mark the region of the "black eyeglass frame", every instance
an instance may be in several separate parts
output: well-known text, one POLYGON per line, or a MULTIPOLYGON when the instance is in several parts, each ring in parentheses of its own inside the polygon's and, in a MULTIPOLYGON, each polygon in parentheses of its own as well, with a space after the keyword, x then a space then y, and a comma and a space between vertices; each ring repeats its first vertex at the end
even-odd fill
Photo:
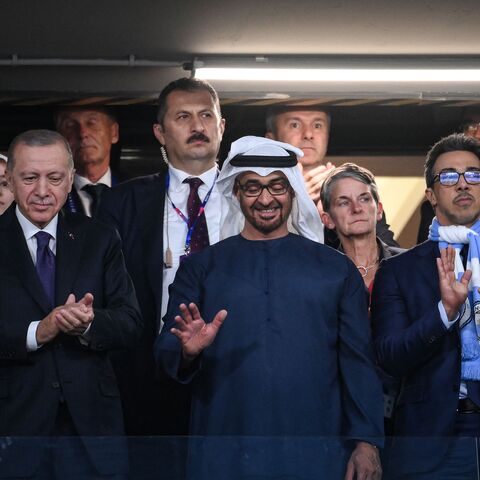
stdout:
POLYGON ((431 187, 437 180, 442 186, 446 186, 448 187, 457 185, 459 181, 461 176, 463 176, 466 183, 470 185, 480 185, 480 169, 467 170, 463 172, 459 172, 455 170, 449 169, 444 169, 434 176, 431 187), (445 174, 456 174, 457 176, 455 183, 442 183, 441 176, 445 174), (473 182, 468 179, 469 174, 474 174, 478 175, 478 182, 473 182))
POLYGON ((245 196, 253 198, 259 197, 262 193, 265 188, 273 196, 278 196, 283 195, 287 193, 291 187, 290 183, 285 179, 281 178, 273 180, 267 184, 262 184, 258 182, 247 181, 245 184, 241 184, 239 180, 235 180, 235 185, 243 192, 245 196), (278 184, 281 183, 284 185, 284 189, 280 192, 274 192, 271 190, 272 184, 278 184), (248 186, 256 186, 260 186, 257 194, 251 194, 247 193, 248 186))

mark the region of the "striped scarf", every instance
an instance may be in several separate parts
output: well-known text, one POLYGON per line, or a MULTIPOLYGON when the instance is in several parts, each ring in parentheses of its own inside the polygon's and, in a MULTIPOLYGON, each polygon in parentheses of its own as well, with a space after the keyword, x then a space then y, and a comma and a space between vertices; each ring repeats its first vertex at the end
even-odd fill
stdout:
POLYGON ((462 226, 441 226, 435 216, 430 227, 429 239, 439 243, 439 249, 444 249, 451 245, 455 248, 455 273, 457 280, 462 277, 464 269, 460 253, 463 246, 468 243, 467 269, 472 271, 472 277, 468 286, 469 291, 467 299, 459 312, 459 323, 462 347, 462 380, 480 380, 480 294, 478 290, 480 286, 480 220, 469 228, 462 226))

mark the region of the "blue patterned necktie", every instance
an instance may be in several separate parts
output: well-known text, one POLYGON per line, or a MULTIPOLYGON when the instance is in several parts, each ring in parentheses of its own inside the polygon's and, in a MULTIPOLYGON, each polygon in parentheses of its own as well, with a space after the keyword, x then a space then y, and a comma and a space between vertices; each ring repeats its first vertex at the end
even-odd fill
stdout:
POLYGON ((189 178, 183 181, 190 185, 190 192, 187 201, 188 223, 189 229, 196 220, 196 222, 194 230, 192 234, 190 249, 191 253, 200 251, 209 245, 209 238, 206 220, 204 211, 198 219, 197 218, 201 203, 198 193, 198 189, 204 182, 198 178, 189 178))
POLYGON ((55 256, 49 247, 49 242, 52 237, 48 232, 40 231, 35 234, 37 242, 36 270, 43 287, 51 306, 53 307, 55 303, 55 256))

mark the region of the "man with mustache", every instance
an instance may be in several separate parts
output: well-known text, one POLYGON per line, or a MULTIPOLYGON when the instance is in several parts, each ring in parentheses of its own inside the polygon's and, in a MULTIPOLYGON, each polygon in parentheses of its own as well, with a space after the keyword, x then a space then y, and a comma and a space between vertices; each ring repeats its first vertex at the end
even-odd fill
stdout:
POLYGON ((480 246, 480 143, 462 134, 454 134, 440 140, 429 151, 425 162, 426 196, 436 214, 430 229, 429 240, 400 255, 391 258, 382 263, 376 275, 371 306, 374 334, 380 365, 385 371, 401 380, 401 387, 396 406, 393 446, 391 456, 391 478, 424 479, 476 479, 478 474, 475 440, 480 434, 480 316, 479 307, 480 268, 479 264, 480 246), (402 437, 425 437, 415 439, 402 437))
POLYGON ((121 236, 128 269, 136 288, 145 323, 141 344, 130 358, 123 357, 116 362, 124 404, 127 433, 131 435, 180 434, 188 432, 188 396, 181 387, 173 383, 158 385, 155 379, 155 368, 153 358, 153 344, 159 330, 168 299, 168 289, 183 258, 219 240, 219 225, 221 209, 221 197, 216 188, 217 168, 217 157, 226 121, 221 116, 218 95, 209 83, 191 78, 182 78, 168 84, 159 95, 157 121, 152 130, 160 143, 163 157, 168 163, 168 168, 157 174, 131 180, 113 188, 104 194, 98 218, 116 227, 121 236))
POLYGON ((119 182, 118 172, 111 172, 111 147, 119 141, 119 126, 112 110, 102 107, 88 107, 65 107, 57 109, 54 120, 58 132, 66 138, 72 150, 75 168, 74 187, 69 194, 65 207, 67 211, 85 214, 92 217, 96 216, 103 191, 119 182))

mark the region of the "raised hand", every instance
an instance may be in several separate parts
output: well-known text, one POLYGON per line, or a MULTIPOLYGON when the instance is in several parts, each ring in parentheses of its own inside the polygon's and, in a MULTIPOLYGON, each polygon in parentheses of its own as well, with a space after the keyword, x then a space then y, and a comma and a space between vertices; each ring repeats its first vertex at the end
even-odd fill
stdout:
POLYGON ((202 318, 196 304, 190 303, 189 305, 181 304, 179 305, 181 315, 175 317, 176 326, 170 330, 180 341, 182 345, 183 358, 188 362, 192 361, 207 347, 213 342, 227 315, 227 310, 220 310, 210 323, 206 323, 202 318))
POLYGON ((439 278, 439 284, 442 303, 446 311, 449 320, 453 320, 457 314, 460 307, 466 300, 468 293, 468 284, 471 278, 472 274, 471 270, 466 270, 459 282, 455 277, 455 250, 451 245, 444 249, 440 249, 440 258, 437 258, 437 266, 439 278))
POLYGON ((297 163, 302 173, 306 185, 307 191, 311 199, 316 203, 318 203, 320 199, 320 190, 323 183, 331 170, 336 167, 331 163, 329 162, 325 165, 321 165, 312 169, 308 171, 304 170, 300 163, 297 163))

